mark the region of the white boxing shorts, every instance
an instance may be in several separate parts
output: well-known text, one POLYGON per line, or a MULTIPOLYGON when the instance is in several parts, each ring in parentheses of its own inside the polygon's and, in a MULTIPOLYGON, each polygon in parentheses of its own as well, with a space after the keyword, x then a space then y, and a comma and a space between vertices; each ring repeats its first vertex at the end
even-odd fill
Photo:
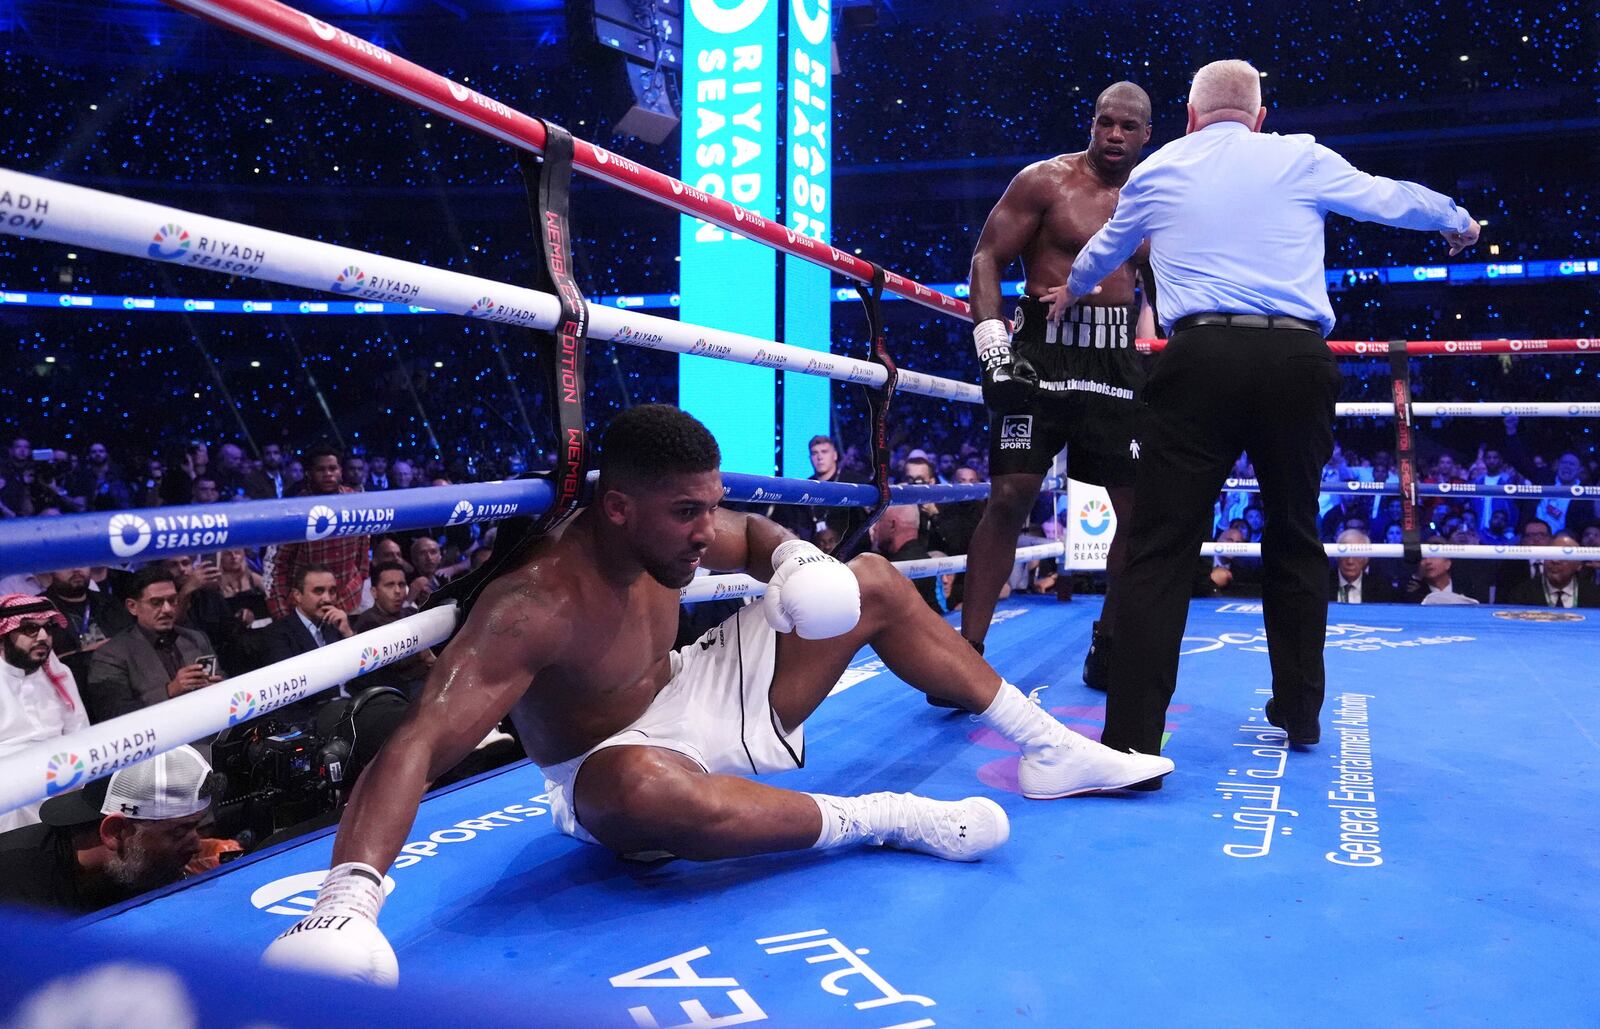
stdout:
POLYGON ((760 775, 800 768, 804 762, 804 726, 786 734, 770 705, 769 692, 775 668, 777 637, 758 605, 747 605, 689 645, 672 653, 673 676, 636 721, 572 760, 543 768, 552 816, 559 831, 585 842, 598 842, 576 821, 571 790, 584 761, 596 752, 615 746, 651 746, 683 754, 709 773, 760 775))

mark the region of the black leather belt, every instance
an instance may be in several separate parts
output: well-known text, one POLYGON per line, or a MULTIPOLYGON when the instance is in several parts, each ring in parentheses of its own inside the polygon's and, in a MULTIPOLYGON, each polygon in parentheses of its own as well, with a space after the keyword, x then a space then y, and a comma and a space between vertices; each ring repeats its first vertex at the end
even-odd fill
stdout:
POLYGON ((1322 337, 1323 333, 1320 324, 1307 320, 1285 315, 1239 314, 1216 312, 1207 312, 1188 315, 1177 320, 1172 327, 1173 332, 1205 326, 1225 326, 1262 329, 1283 328, 1310 331, 1322 337))

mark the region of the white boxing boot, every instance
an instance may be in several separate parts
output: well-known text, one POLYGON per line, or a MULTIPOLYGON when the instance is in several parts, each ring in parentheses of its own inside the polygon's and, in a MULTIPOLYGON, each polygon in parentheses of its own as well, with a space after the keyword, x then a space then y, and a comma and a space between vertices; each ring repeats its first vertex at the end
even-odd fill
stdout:
POLYGON ((1125 789, 1157 780, 1175 770, 1174 762, 1162 756, 1116 751, 1071 730, 1042 709, 1037 697, 1040 688, 1025 696, 1009 683, 1003 682, 995 700, 979 719, 1022 748, 1017 777, 1023 795, 1030 799, 1048 799, 1125 789))
POLYGON ((1002 845, 1009 838, 1009 821, 1003 809, 991 799, 978 797, 946 802, 909 794, 884 792, 852 797, 810 794, 821 809, 824 823, 816 848, 829 849, 852 844, 879 845, 925 853, 948 860, 972 862, 1002 845))

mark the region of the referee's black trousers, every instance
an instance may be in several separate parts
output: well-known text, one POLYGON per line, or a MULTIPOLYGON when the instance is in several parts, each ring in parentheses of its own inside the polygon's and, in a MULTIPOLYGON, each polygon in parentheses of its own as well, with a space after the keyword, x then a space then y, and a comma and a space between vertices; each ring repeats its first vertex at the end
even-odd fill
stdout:
POLYGON ((1259 483, 1265 523, 1262 542, 1264 623, 1268 639, 1275 712, 1294 731, 1315 727, 1323 701, 1328 560, 1318 537, 1320 474, 1332 451, 1332 423, 1341 374, 1320 335, 1295 328, 1247 328, 1228 325, 1177 330, 1155 363, 1144 392, 1146 408, 1127 562, 1113 593, 1117 604, 1104 743, 1113 748, 1159 754, 1167 709, 1174 692, 1195 564, 1211 523, 1212 507, 1239 452, 1248 451, 1259 483))

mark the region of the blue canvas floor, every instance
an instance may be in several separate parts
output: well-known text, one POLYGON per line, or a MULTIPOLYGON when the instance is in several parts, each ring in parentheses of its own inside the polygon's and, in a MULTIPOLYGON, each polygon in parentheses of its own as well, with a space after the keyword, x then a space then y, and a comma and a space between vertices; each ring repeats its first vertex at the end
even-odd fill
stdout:
MULTIPOLYGON (((1112 1023, 1360 1025, 1595 1025, 1600 1016, 1600 786, 1600 619, 1555 623, 1509 620, 1486 608, 1335 607, 1329 632, 1323 742, 1312 751, 1285 751, 1260 714, 1269 670, 1257 604, 1195 601, 1166 752, 1178 763, 1163 792, 1029 802, 1015 794, 1015 752, 966 717, 933 710, 864 652, 808 727, 807 768, 769 781, 787 787, 845 794, 890 789, 950 798, 980 793, 998 798, 1012 818, 1012 841, 975 866, 883 850, 637 867, 556 834, 545 814, 537 770, 519 763, 425 802, 382 917, 407 985, 434 983, 527 999, 530 1025, 646 1026, 731 1025, 902 1027, 1112 1023)), ((177 935, 208 953, 253 955, 308 903, 332 850, 329 835, 295 842, 79 930, 96 939, 177 935)), ((1104 699, 1077 682, 1097 600, 1020 599, 1005 602, 989 640, 989 660, 1023 690, 1050 683, 1040 700, 1081 732, 1098 735, 1104 699)))

